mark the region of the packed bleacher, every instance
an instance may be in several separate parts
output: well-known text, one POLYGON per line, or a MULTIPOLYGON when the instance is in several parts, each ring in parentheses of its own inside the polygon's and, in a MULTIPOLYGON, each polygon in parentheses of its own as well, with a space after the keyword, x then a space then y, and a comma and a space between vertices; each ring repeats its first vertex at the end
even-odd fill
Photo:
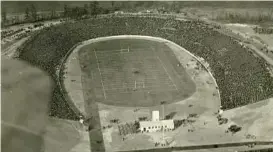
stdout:
POLYGON ((1 31, 1 39, 14 35, 15 35, 23 31, 25 29, 22 28, 20 28, 16 30, 7 30, 1 31))
MULTIPOLYGON (((161 17, 157 15, 140 16, 130 15, 107 15, 71 23, 69 22, 48 28, 44 29, 37 35, 30 39, 27 44, 20 48, 20 58, 42 68, 54 77, 56 67, 68 51, 76 43, 86 40, 99 37, 115 35, 147 35, 165 38, 178 44, 194 54, 205 59, 209 64, 213 74, 218 84, 221 97, 221 101, 224 109, 228 109, 233 108, 262 100, 273 96, 273 80, 266 68, 266 61, 254 56, 252 52, 242 47, 235 41, 231 37, 223 35, 212 28, 214 27, 200 21, 193 20, 183 21, 179 21, 167 16, 161 17), (228 51, 222 52, 223 49, 228 51)), ((64 101, 58 102, 59 93, 56 87, 51 106, 50 115, 63 118, 74 119, 75 117, 67 105, 64 101)))

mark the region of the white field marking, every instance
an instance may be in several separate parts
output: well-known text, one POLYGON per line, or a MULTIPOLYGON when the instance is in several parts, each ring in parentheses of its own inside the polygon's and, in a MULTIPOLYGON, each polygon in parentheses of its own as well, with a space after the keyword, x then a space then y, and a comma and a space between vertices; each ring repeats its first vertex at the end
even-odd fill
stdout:
POLYGON ((155 48, 149 47, 153 50, 154 54, 157 56, 158 61, 159 60, 163 67, 169 78, 175 87, 178 92, 178 89, 174 82, 173 81, 166 69, 164 64, 160 58, 159 59, 158 55, 156 55, 156 53, 154 49, 155 48))
MULTIPOLYGON (((152 78, 147 78, 144 80, 151 81, 147 83, 156 83, 158 81, 162 82, 160 84, 172 83, 170 79, 168 78, 163 77, 165 78, 164 79, 152 78)), ((118 84, 120 83, 125 79, 123 78, 117 77, 119 78, 115 79, 115 83, 112 84, 120 85, 118 84)), ((126 83, 129 85, 136 83, 134 81, 130 83, 126 83)), ((107 80, 109 81, 105 80, 104 82, 110 82, 110 83, 114 81, 107 80)), ((108 77, 103 77, 101 78, 105 79, 108 77)), ((131 79, 131 77, 128 77, 128 79, 131 79)), ((167 75, 165 76, 167 77, 167 75)))
POLYGON ((136 87, 136 79, 135 81, 135 89, 136 87))
POLYGON ((94 49, 96 59, 99 72, 100 73, 101 81, 102 86, 105 99, 106 99, 106 95, 103 82, 102 77, 101 71, 99 65, 98 59, 96 53, 96 52, 94 49))
POLYGON ((129 51, 129 45, 128 47, 128 53, 129 51))
POLYGON ((122 52, 119 54, 130 54, 127 52, 122 52))
MULTIPOLYGON (((164 83, 159 83, 161 84, 155 83, 148 83, 148 86, 146 83, 145 87, 154 86, 169 86, 174 84, 171 82, 166 82, 164 83)), ((129 83, 131 84, 127 84, 127 86, 123 86, 120 84, 116 84, 110 85, 113 87, 119 87, 117 88, 122 87, 130 87, 134 88, 135 86, 135 84, 129 83)), ((108 88, 104 89, 107 90, 107 89, 108 88)), ((143 87, 143 82, 142 85, 143 87)))
POLYGON ((159 57, 157 57, 160 62, 162 65, 169 78, 172 82, 176 89, 178 91, 177 87, 173 81, 165 67, 164 63, 163 63, 159 57))
MULTIPOLYGON (((149 59, 156 60, 156 57, 150 57, 152 56, 147 57, 146 55, 146 57, 137 55, 140 57, 141 57, 142 60, 148 60, 149 59)), ((101 59, 104 59, 101 61, 102 63, 107 61, 108 58, 103 56, 97 56, 101 59)), ((138 61, 140 60, 134 59, 127 59, 127 61, 134 62, 145 63, 143 62, 138 61)), ((131 52, 122 52, 124 54, 134 54, 131 52)), ((147 67, 153 68, 151 67, 156 65, 150 65, 152 66, 147 66, 147 67)), ((135 56, 136 55, 133 55, 129 57, 135 56)), ((109 54, 113 54, 115 53, 111 53, 109 54)), ((121 52, 117 53, 120 54, 121 52)), ((115 54, 117 54, 116 52, 115 54)))
POLYGON ((133 91, 127 92, 129 91, 123 92, 108 92, 108 94, 111 94, 122 93, 122 94, 136 92, 145 92, 149 91, 150 93, 156 91, 174 91, 172 90, 176 91, 176 89, 170 89, 172 88, 168 89, 164 89, 150 90, 139 90, 133 91))
MULTIPOLYGON (((142 86, 146 87, 153 86, 151 87, 165 86, 174 86, 171 82, 167 82, 165 83, 161 83, 156 85, 156 83, 150 83, 150 86, 148 82, 148 86, 146 83, 146 86, 143 82, 142 85, 142 86)), ((126 88, 128 86, 129 87, 130 87, 134 88, 135 86, 135 84, 129 84, 126 86, 122 86, 121 84, 112 84, 111 87, 120 88, 118 87, 126 88)), ((104 89, 106 90, 109 88, 104 89)))
MULTIPOLYGON (((160 70, 152 70, 156 68, 158 67, 156 67, 154 68, 145 68, 145 70, 149 70, 146 72, 150 72, 147 74, 154 75, 154 73, 159 74, 160 72, 160 70)), ((113 69, 109 69, 109 70, 108 69, 106 70, 102 70, 102 71, 107 73, 107 71, 109 71, 109 73, 111 72, 115 72, 117 71, 113 68, 118 68, 118 66, 113 66, 115 65, 111 66, 113 69)), ((106 68, 110 68, 110 66, 103 66, 106 68)), ((125 70, 130 70, 130 68, 126 68, 125 70)))
MULTIPOLYGON (((146 85, 145 88, 146 89, 150 89, 157 88, 161 85, 152 85, 147 87, 146 85)), ((125 88, 117 87, 116 88, 106 89, 104 90, 106 91, 119 90, 121 90, 125 88)), ((165 87, 176 87, 172 84, 168 84, 170 85, 166 85, 165 87)), ((133 87, 126 87, 129 88, 133 89, 135 87, 131 86, 133 87)), ((176 90, 176 89, 175 88, 175 90, 176 90)))
MULTIPOLYGON (((108 52, 114 53, 118 53, 121 51, 119 50, 124 50, 128 51, 128 49, 119 49, 117 50, 105 50, 97 51, 97 54, 102 54, 108 52)), ((150 48, 132 48, 132 50, 137 50, 139 53, 139 50, 143 50, 141 51, 146 52, 148 51, 144 51, 150 48)))

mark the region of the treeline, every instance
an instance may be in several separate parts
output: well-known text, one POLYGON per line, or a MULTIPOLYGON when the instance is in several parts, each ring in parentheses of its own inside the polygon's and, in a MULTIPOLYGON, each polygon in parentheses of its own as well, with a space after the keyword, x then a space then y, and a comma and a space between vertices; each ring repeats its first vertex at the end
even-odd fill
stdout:
POLYGON ((25 7, 24 13, 20 15, 16 15, 12 17, 7 17, 7 13, 5 9, 2 9, 2 21, 1 23, 2 27, 7 26, 25 23, 30 23, 43 21, 48 20, 65 18, 63 19, 81 19, 91 17, 95 17, 99 14, 105 14, 112 13, 116 11, 136 12, 146 10, 151 10, 155 13, 167 13, 171 12, 180 13, 181 3, 179 2, 165 2, 143 1, 112 1, 104 2, 92 1, 81 4, 83 6, 77 5, 72 5, 64 4, 62 9, 56 10, 56 8, 52 8, 49 10, 44 12, 40 12, 35 6, 34 4, 25 7))
POLYGON ((224 13, 219 13, 216 17, 215 19, 218 21, 227 21, 233 23, 261 23, 272 22, 273 20, 273 12, 263 13, 251 13, 247 12, 242 14, 243 13, 230 12, 226 12, 224 13))
POLYGON ((38 22, 47 20, 60 19, 62 18, 67 19, 80 19, 90 17, 95 17, 99 14, 106 14, 111 13, 120 9, 118 6, 116 6, 114 1, 111 2, 111 6, 106 8, 105 7, 101 7, 98 1, 93 1, 88 4, 84 4, 83 6, 69 6, 65 4, 62 11, 57 11, 54 9, 51 10, 46 12, 39 12, 33 4, 29 6, 26 7, 25 10, 24 14, 20 16, 21 15, 14 16, 10 18, 7 18, 7 13, 4 8, 3 10, 2 8, 1 19, 2 17, 1 23, 2 27, 4 26, 17 25, 15 24, 29 23, 38 22))
POLYGON ((111 7, 105 8, 100 6, 99 2, 95 1, 93 1, 88 4, 84 4, 84 6, 82 7, 77 7, 79 6, 73 7, 69 7, 68 5, 64 5, 63 17, 66 19, 68 18, 73 19, 79 19, 91 17, 95 17, 100 14, 106 14, 111 13, 120 9, 116 6, 114 1, 111 2, 111 7))
POLYGON ((41 12, 37 11, 36 7, 34 5, 30 5, 25 8, 25 12, 24 13, 19 15, 15 15, 11 17, 7 17, 7 13, 4 8, 4 10, 2 10, 1 18, 2 18, 1 22, 1 26, 3 27, 13 25, 21 24, 26 23, 30 23, 43 21, 48 20, 57 19, 62 17, 60 11, 57 12, 57 11, 53 9, 50 11, 45 12, 41 12))

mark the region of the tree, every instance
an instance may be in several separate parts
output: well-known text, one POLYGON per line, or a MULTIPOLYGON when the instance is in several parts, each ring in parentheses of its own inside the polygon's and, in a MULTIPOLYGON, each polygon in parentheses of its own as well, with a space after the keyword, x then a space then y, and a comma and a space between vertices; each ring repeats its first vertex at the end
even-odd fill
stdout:
POLYGON ((64 8, 64 12, 63 16, 66 18, 70 16, 69 9, 67 5, 65 3, 64 8))
POLYGON ((74 7, 76 8, 73 8, 71 13, 71 17, 75 19, 79 19, 81 17, 80 8, 78 7, 74 7))
POLYGON ((97 1, 92 1, 90 4, 90 12, 92 16, 97 16, 98 12, 99 4, 97 1))
POLYGON ((115 2, 116 1, 111 1, 111 7, 114 8, 115 2))
POLYGON ((47 18, 45 13, 43 13, 41 14, 41 18, 42 22, 44 20, 46 20, 46 18, 47 18))
POLYGON ((176 13, 180 13, 180 9, 179 2, 174 2, 176 1, 172 2, 171 6, 171 10, 169 11, 172 11, 176 13))
POLYGON ((28 6, 25 11, 25 20, 27 20, 27 22, 30 18, 30 14, 28 6))
POLYGON ((51 11, 51 19, 57 18, 56 17, 56 12, 53 8, 51 11))
POLYGON ((83 15, 88 15, 89 14, 88 5, 86 4, 84 4, 83 13, 83 15))
POLYGON ((30 9, 32 20, 35 21, 37 20, 37 11, 34 5, 32 4, 30 9))
POLYGON ((7 21, 7 17, 6 10, 4 9, 2 9, 1 18, 1 22, 4 23, 7 21))
MULTIPOLYGON (((111 1, 111 9, 109 9, 113 12, 117 10, 118 9, 115 5, 115 1, 111 1)), ((110 11, 109 10, 109 12, 110 12, 110 11)))
POLYGON ((20 22, 19 16, 17 14, 14 18, 15 22, 15 24, 19 24, 20 22))

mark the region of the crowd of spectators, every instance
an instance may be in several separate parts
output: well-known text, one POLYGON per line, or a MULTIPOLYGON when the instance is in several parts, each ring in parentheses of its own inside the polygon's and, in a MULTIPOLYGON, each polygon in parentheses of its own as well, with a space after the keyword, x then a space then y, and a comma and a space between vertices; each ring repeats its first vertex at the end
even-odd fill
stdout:
POLYGON ((15 35, 18 33, 22 32, 24 29, 22 28, 18 28, 20 29, 12 30, 13 29, 9 30, 5 30, 1 31, 1 39, 3 39, 10 36, 15 35))
MULTIPOLYGON (((178 44, 191 52, 197 56, 204 58, 209 65, 218 84, 221 97, 221 101, 224 109, 228 109, 259 101, 273 96, 273 79, 270 74, 266 69, 266 65, 265 61, 255 56, 240 45, 230 37, 219 33, 211 26, 201 21, 195 20, 182 21, 169 17, 149 16, 141 17, 133 15, 105 15, 104 17, 100 17, 83 20, 71 23, 67 22, 59 25, 44 29, 37 35, 30 40, 21 50, 20 58, 40 67, 52 75, 54 75, 54 70, 68 51, 76 43, 86 40, 99 37, 115 35, 147 35, 165 38, 178 44), (228 51, 224 52, 224 56, 222 52, 218 52, 224 48, 228 51)), ((68 109, 65 104, 56 100, 51 108, 50 112, 52 116, 63 117, 62 111, 68 112, 62 109, 68 109)), ((55 94, 53 96, 60 96, 55 94)))

